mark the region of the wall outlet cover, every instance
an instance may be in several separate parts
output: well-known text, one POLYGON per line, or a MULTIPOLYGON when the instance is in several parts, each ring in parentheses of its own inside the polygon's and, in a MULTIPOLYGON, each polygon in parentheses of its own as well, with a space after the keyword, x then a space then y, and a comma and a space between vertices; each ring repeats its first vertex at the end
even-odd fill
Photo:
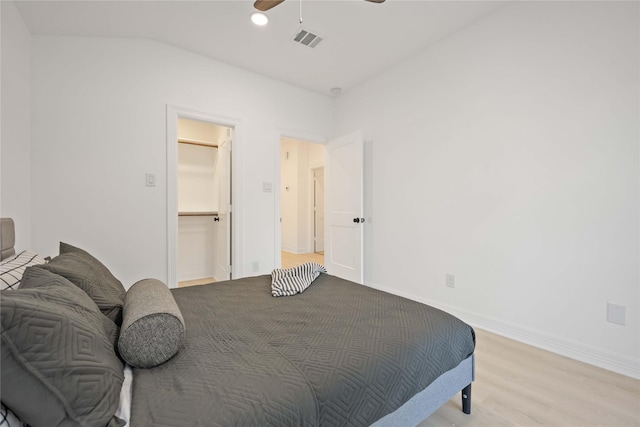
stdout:
POLYGON ((607 303, 607 321, 614 324, 617 324, 622 326, 626 326, 626 307, 624 306, 611 303, 607 303))
POLYGON ((455 288, 455 275, 451 274, 446 274, 446 286, 451 288, 455 288))

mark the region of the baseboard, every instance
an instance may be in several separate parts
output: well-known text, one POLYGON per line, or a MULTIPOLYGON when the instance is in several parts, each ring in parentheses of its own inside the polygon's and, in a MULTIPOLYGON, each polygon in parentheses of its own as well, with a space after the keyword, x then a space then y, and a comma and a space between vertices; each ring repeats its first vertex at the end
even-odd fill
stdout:
POLYGON ((314 252, 311 249, 310 251, 304 248, 301 249, 299 248, 282 247, 282 251, 298 255, 303 254, 314 252))
POLYGON ((283 245, 282 250, 282 251, 294 254, 300 254, 300 253, 298 249, 299 248, 285 247, 283 245))
POLYGON ((397 290, 366 283, 367 286, 429 305, 447 312, 463 320, 472 326, 500 335, 513 340, 595 366, 636 379, 640 379, 640 361, 627 356, 591 347, 560 337, 506 323, 496 319, 431 300, 397 292, 397 290))
POLYGON ((194 273, 188 274, 183 276, 179 276, 177 279, 178 283, 183 282, 189 281, 198 280, 205 278, 214 277, 214 272, 210 271, 204 271, 206 272, 194 273))

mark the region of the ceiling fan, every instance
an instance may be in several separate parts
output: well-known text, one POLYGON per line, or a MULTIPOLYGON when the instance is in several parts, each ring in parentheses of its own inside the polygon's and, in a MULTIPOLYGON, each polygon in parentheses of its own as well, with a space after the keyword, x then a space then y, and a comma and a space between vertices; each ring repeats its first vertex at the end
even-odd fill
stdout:
MULTIPOLYGON (((256 0, 254 4, 254 6, 256 9, 264 12, 276 6, 284 1, 285 0, 256 0)), ((369 2, 378 3, 382 3, 386 0, 364 0, 369 2)))

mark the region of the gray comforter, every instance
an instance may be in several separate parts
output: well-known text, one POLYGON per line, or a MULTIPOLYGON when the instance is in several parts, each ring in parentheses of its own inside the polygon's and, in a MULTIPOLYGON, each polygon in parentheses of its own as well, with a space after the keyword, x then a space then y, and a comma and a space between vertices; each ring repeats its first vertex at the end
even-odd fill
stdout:
POLYGON ((184 347, 169 361, 155 368, 134 370, 131 427, 158 426, 367 426, 399 407, 443 373, 453 368, 474 351, 475 340, 472 328, 456 318, 432 307, 323 274, 303 293, 295 296, 275 298, 271 296, 270 275, 173 290, 173 294, 185 320, 186 336, 184 347))

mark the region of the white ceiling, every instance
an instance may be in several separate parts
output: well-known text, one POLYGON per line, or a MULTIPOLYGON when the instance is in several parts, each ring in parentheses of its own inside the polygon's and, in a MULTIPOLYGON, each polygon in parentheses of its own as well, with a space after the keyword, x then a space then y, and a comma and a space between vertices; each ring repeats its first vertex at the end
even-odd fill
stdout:
POLYGON ((480 19, 505 3, 492 1, 470 1, 388 0, 380 5, 358 0, 302 0, 303 23, 299 24, 300 0, 288 0, 266 13, 271 21, 264 28, 251 24, 250 15, 254 10, 252 2, 243 0, 221 1, 33 1, 18 0, 17 6, 31 34, 147 38, 170 44, 208 57, 323 94, 329 94, 331 88, 338 87, 347 90, 420 51, 436 41, 480 19), (308 29, 325 39, 313 50, 291 40, 299 28, 308 29))

